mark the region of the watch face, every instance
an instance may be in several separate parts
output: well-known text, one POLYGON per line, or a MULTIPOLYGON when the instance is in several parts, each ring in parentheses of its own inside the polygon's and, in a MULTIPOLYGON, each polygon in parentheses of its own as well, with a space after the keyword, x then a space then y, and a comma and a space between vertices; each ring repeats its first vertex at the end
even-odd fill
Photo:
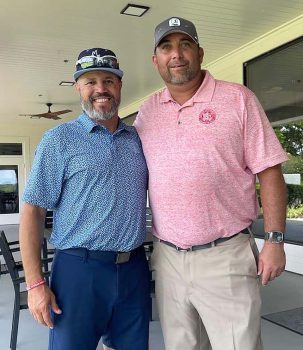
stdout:
POLYGON ((282 242, 283 240, 283 234, 281 232, 277 232, 275 236, 276 236, 276 241, 278 242, 282 242))
POLYGON ((273 243, 280 243, 284 241, 284 236, 283 232, 277 231, 272 231, 270 232, 266 232, 265 236, 265 240, 267 240, 273 243))

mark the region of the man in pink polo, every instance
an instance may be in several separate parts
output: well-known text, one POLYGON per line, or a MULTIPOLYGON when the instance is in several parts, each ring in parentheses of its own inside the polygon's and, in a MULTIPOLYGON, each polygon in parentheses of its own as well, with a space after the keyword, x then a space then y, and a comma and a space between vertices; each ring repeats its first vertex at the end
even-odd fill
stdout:
POLYGON ((155 28, 155 47, 153 61, 167 88, 151 96, 140 109, 135 125, 140 136, 149 170, 149 194, 153 217, 153 232, 157 240, 152 258, 152 265, 155 272, 157 301, 166 349, 207 350, 262 350, 260 334, 260 308, 259 279, 264 286, 283 272, 285 265, 283 234, 285 227, 286 190, 280 164, 288 159, 281 147, 260 104, 254 94, 242 85, 215 80, 208 71, 201 70, 203 55, 194 24, 184 19, 173 17, 162 22, 155 28), (259 257, 250 227, 257 216, 258 207, 255 186, 257 174, 261 187, 261 196, 264 218, 265 242, 259 257))

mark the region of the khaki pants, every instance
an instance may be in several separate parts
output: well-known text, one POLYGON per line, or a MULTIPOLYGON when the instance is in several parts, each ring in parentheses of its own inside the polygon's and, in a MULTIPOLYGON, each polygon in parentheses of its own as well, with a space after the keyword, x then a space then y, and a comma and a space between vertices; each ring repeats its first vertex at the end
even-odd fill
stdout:
POLYGON ((253 238, 246 234, 240 234, 214 247, 190 252, 180 252, 160 242, 156 242, 151 262, 154 271, 156 283, 156 297, 166 350, 261 350, 262 346, 260 334, 260 308, 261 304, 257 271, 257 248, 253 238))

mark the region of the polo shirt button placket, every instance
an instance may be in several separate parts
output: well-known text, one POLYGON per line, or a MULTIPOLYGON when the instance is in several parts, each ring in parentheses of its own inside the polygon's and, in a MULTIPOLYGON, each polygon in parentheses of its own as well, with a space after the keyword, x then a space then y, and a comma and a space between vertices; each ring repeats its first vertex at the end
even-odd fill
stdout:
POLYGON ((182 115, 180 110, 179 109, 177 120, 177 124, 180 125, 182 124, 182 120, 181 119, 182 115))
POLYGON ((114 135, 110 135, 110 145, 111 149, 115 150, 114 149, 115 147, 114 140, 114 135))

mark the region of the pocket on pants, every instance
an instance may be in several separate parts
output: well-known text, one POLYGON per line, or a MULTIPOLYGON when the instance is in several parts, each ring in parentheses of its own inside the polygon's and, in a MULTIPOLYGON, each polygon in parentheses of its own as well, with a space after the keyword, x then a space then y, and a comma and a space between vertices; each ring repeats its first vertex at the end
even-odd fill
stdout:
POLYGON ((252 237, 250 237, 250 242, 251 250, 255 260, 256 268, 258 268, 259 255, 259 251, 254 238, 252 237))
POLYGON ((258 251, 255 243, 254 238, 249 235, 240 233, 240 234, 216 247, 222 251, 219 257, 218 265, 223 259, 229 264, 229 271, 231 275, 248 276, 255 278, 257 277, 258 251))
POLYGON ((243 265, 247 271, 248 275, 253 275, 251 276, 257 277, 258 263, 258 258, 259 252, 253 237, 245 235, 246 234, 240 234, 246 236, 247 240, 245 240, 245 247, 243 250, 243 256, 242 254, 243 260, 239 263, 242 264, 243 262, 243 265))

